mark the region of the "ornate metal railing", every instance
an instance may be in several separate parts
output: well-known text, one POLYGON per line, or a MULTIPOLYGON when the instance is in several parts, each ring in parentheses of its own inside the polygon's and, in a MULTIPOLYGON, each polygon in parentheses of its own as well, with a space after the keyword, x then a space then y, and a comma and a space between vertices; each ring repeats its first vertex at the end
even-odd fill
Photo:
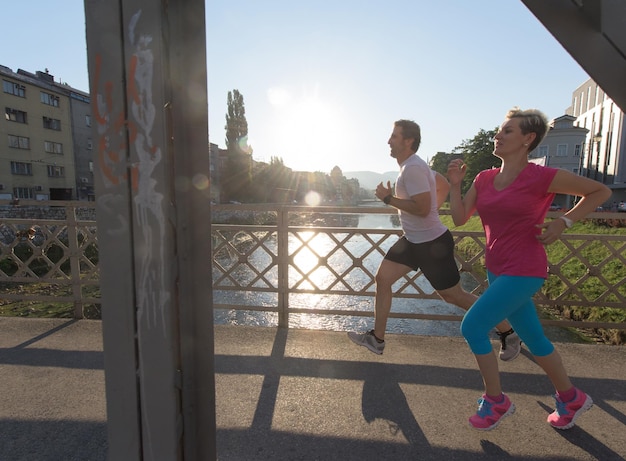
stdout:
POLYGON ((95 204, 91 202, 72 202, 68 201, 48 202, 26 202, 15 204, 0 200, 0 300, 60 303, 72 303, 74 307, 74 318, 83 318, 85 306, 89 304, 99 305, 99 287, 98 254, 95 217, 95 204))
MULTIPOLYGON (((390 208, 349 207, 335 208, 280 207, 250 207, 249 221, 256 219, 257 224, 213 224, 214 252, 214 291, 235 291, 249 293, 275 293, 276 297, 263 304, 251 302, 245 306, 246 310, 277 312, 279 325, 288 325, 290 314, 372 316, 371 302, 340 302, 344 297, 372 299, 375 288, 375 272, 379 262, 400 231, 397 227, 360 228, 351 217, 378 214, 388 215, 391 220, 395 214, 390 208), (275 224, 267 225, 268 213, 276 215, 275 224), (265 254, 265 262, 259 266, 258 254, 265 254), (344 221, 341 226, 334 225, 340 220, 344 221), (310 307, 312 303, 323 307, 310 307), (302 305, 302 297, 308 305, 302 305)), ((535 300, 539 307, 570 309, 577 306, 599 308, 626 308, 626 235, 578 235, 566 233, 551 253, 549 278, 535 300)), ((484 266, 484 235, 482 231, 453 230, 457 251, 457 258, 466 290, 479 294, 487 287, 484 266)), ((440 298, 418 272, 403 277, 394 287, 394 298, 418 298, 436 301, 440 298)), ((547 325, 626 329, 626 323, 545 318, 542 322, 547 325)), ((460 320, 460 315, 440 314, 429 312, 392 312, 391 317, 411 319, 440 320, 460 320)), ((616 213, 593 213, 590 218, 620 221, 626 218, 616 213)), ((224 309, 242 309, 240 298, 237 303, 216 303, 214 307, 224 309)), ((221 206, 219 210, 235 212, 235 207, 221 206)), ((228 221, 231 216, 224 215, 222 221, 228 221)), ((259 300, 254 295, 245 299, 259 300)))
MULTIPOLYGON (((277 325, 290 326, 290 315, 324 316, 367 317, 372 315, 371 299, 374 295, 376 268, 386 251, 400 233, 394 211, 383 207, 330 207, 218 205, 213 207, 212 239, 213 255, 212 275, 214 292, 214 308, 224 311, 268 312, 277 316, 277 325), (377 220, 375 227, 362 220, 377 220)), ((94 203, 81 202, 24 202, 16 206, 0 201, 0 300, 7 302, 21 300, 74 303, 74 317, 82 318, 85 305, 99 304, 98 285, 99 281, 97 243, 94 203), (38 286, 36 290, 23 290, 25 284, 38 286)), ((538 307, 566 309, 579 306, 593 308, 626 308, 626 234, 580 235, 566 233, 553 247, 549 278, 536 299, 538 307)), ((484 264, 484 237, 482 231, 453 230, 464 287, 479 295, 486 287, 484 264)), ((394 285, 394 298, 431 300, 435 307, 442 302, 420 272, 408 274, 394 285)), ((460 320, 460 313, 442 313, 436 308, 392 311, 391 318, 454 321, 460 320)), ((626 323, 598 320, 589 321, 545 318, 544 325, 626 329, 626 323)), ((595 213, 589 218, 623 222, 626 216, 615 213, 595 213)))

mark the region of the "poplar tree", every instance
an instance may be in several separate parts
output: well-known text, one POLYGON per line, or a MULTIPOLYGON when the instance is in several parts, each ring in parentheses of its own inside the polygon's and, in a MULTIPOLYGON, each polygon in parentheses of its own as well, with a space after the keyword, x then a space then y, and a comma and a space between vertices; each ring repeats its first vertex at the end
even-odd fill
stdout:
POLYGON ((245 153, 249 153, 247 144, 248 134, 248 125, 245 114, 245 107, 243 95, 236 89, 229 91, 227 97, 227 109, 225 131, 226 129, 226 147, 229 152, 245 153))
POLYGON ((252 150, 248 143, 248 125, 245 114, 245 107, 243 95, 235 88, 233 91, 229 91, 227 96, 226 133, 227 163, 226 168, 222 176, 222 188, 223 194, 227 200, 249 201, 254 197, 249 197, 251 191, 252 159, 252 150))

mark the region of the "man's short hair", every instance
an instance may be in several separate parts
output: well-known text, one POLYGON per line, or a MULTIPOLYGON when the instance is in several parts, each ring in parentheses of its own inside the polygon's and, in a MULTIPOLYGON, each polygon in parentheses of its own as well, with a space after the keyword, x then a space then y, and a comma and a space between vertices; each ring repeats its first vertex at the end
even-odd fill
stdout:
POLYGON ((403 119, 395 122, 394 125, 402 129, 402 134, 404 139, 412 138, 413 140, 412 146, 411 146, 413 153, 417 152, 421 142, 421 131, 419 125, 411 120, 407 120, 403 119))

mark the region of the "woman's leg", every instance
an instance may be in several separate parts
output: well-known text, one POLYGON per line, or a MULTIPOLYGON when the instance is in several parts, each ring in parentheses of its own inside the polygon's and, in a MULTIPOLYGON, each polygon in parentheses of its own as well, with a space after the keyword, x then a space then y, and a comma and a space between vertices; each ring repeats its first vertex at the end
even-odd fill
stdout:
POLYGON ((508 317, 517 334, 525 341, 516 324, 512 322, 510 316, 518 310, 527 306, 528 302, 545 281, 541 278, 519 277, 511 277, 507 276, 495 277, 489 273, 490 286, 479 298, 466 314, 461 325, 462 333, 474 354, 485 385, 485 393, 489 396, 497 396, 501 394, 501 389, 498 365, 488 333, 499 323, 508 317))

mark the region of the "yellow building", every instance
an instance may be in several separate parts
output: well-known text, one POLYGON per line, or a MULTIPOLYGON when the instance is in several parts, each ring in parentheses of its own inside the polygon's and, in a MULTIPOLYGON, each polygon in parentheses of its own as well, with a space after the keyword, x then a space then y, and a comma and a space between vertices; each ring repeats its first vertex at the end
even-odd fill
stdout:
POLYGON ((0 199, 13 199, 68 200, 77 198, 74 150, 72 133, 70 97, 70 91, 55 83, 53 77, 46 72, 38 72, 34 74, 21 70, 14 72, 8 68, 0 65, 0 78, 2 82, 2 90, 0 94, 0 109, 4 110, 5 115, 0 122, 0 199))

